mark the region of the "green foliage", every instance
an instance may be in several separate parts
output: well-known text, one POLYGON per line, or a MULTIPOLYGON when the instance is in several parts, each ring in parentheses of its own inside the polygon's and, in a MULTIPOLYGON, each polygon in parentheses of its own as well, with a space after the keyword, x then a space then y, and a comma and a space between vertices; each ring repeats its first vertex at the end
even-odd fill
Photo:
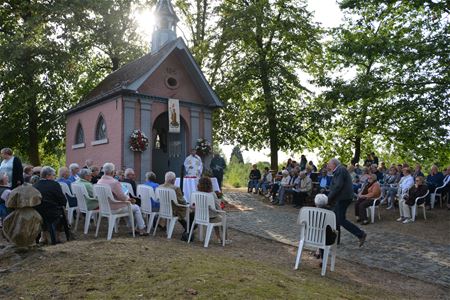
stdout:
POLYGON ((224 179, 224 185, 237 188, 247 186, 248 180, 249 171, 251 167, 250 163, 244 164, 239 162, 236 157, 232 156, 230 162, 225 170, 224 179))
POLYGON ((235 142, 243 146, 258 149, 265 147, 271 147, 271 163, 274 169, 278 163, 277 153, 278 149, 294 149, 299 147, 303 130, 301 121, 302 96, 305 89, 301 84, 297 75, 299 70, 305 70, 310 66, 311 52, 315 51, 318 45, 317 41, 319 30, 311 21, 311 14, 306 10, 303 1, 276 1, 260 0, 252 1, 223 2, 219 9, 219 18, 218 26, 221 38, 214 48, 220 71, 216 80, 215 89, 226 106, 216 120, 216 137, 222 141, 235 142))
MULTIPOLYGON (((248 178, 253 164, 249 163, 241 163, 237 160, 236 156, 232 156, 230 162, 227 166, 224 176, 224 182, 225 186, 237 188, 243 187, 247 187, 248 182, 248 178)), ((258 162, 257 165, 258 169, 263 173, 264 166, 270 168, 270 164, 267 162, 258 162)))
POLYGON ((359 161, 361 154, 380 148, 387 156, 391 155, 408 160, 422 161, 435 160, 448 160, 450 145, 449 136, 450 114, 449 85, 449 23, 448 14, 441 4, 434 6, 432 2, 406 1, 352 1, 342 1, 342 7, 346 15, 345 24, 331 31, 332 38, 326 43, 321 68, 317 69, 316 83, 324 87, 325 91, 311 103, 309 124, 316 124, 310 135, 310 146, 319 148, 322 156, 339 156, 345 161, 349 161, 353 150, 353 160, 359 161))
POLYGON ((2 24, 0 31, 0 104, 2 112, 0 116, 0 138, 3 146, 9 146, 24 154, 24 159, 29 161, 34 165, 40 165, 40 153, 54 153, 64 138, 65 121, 63 112, 74 105, 106 75, 128 61, 141 56, 144 52, 144 43, 137 37, 135 21, 131 17, 131 7, 147 1, 103 0, 75 1, 63 0, 59 1, 4 1, 0 8, 0 17, 2 24), (43 152, 38 148, 42 146, 43 152))

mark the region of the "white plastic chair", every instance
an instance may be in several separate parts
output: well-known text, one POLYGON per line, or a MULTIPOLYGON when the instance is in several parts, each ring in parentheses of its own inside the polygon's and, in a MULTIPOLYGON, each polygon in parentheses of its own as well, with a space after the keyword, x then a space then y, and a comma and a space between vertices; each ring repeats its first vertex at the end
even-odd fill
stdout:
POLYGON ((155 202, 157 198, 156 198, 155 194, 154 189, 147 185, 141 184, 137 186, 137 192, 138 196, 141 200, 141 211, 143 215, 147 215, 148 216, 147 221, 147 233, 150 233, 151 230, 153 225, 154 219, 158 214, 159 213, 152 210, 151 200, 152 198, 155 202))
POLYGON ((443 201, 442 192, 443 188, 447 185, 446 184, 445 182, 442 186, 436 188, 434 192, 430 194, 431 206, 431 208, 434 208, 435 204, 437 200, 438 197, 440 201, 440 205, 441 209, 443 205, 443 201))
POLYGON ((418 204, 419 200, 425 199, 427 197, 429 193, 429 189, 426 194, 424 196, 418 197, 416 198, 415 203, 411 208, 412 219, 414 222, 416 217, 417 211, 417 207, 422 207, 423 209, 423 213, 425 221, 426 219, 426 215, 425 200, 424 201, 422 204, 418 204))
POLYGON ((124 203, 121 201, 115 201, 110 186, 106 185, 98 184, 94 184, 94 196, 98 199, 99 203, 99 217, 97 223, 96 232, 95 237, 97 237, 102 217, 108 218, 108 229, 107 240, 110 240, 112 237, 113 228, 115 228, 115 232, 118 233, 118 222, 119 218, 124 217, 128 217, 130 221, 129 223, 131 224, 133 237, 135 237, 135 233, 134 218, 133 213, 130 202, 127 202, 128 206, 117 210, 111 210, 110 202, 117 202, 124 203))
POLYGON ((88 210, 85 197, 89 197, 88 193, 85 186, 83 184, 73 183, 72 186, 73 192, 77 198, 78 208, 75 224, 75 231, 76 231, 78 227, 79 217, 81 213, 84 213, 85 215, 84 234, 87 234, 89 229, 90 221, 92 219, 94 219, 95 224, 97 219, 97 214, 99 213, 99 209, 93 210, 88 210))
POLYGON ((367 208, 366 209, 367 215, 371 217, 371 223, 374 223, 375 219, 375 215, 376 209, 378 212, 378 219, 381 220, 380 210, 381 200, 384 197, 380 197, 376 199, 375 198, 372 205, 367 208))
POLYGON ((304 246, 310 246, 322 249, 324 250, 322 264, 322 268, 321 275, 324 276, 326 272, 328 257, 331 253, 331 261, 330 270, 334 272, 336 253, 337 243, 338 237, 332 245, 326 245, 326 227, 330 226, 332 230, 336 230, 336 217, 334 212, 329 210, 312 207, 303 207, 299 213, 297 223, 301 225, 300 240, 294 269, 297 270, 300 263, 302 251, 304 246))
POLYGON ((227 226, 226 217, 226 212, 215 208, 214 197, 210 193, 198 192, 193 192, 190 197, 190 201, 191 205, 195 205, 195 215, 193 223, 192 223, 188 240, 188 244, 190 242, 192 233, 194 229, 195 224, 206 226, 207 229, 204 243, 204 247, 207 248, 211 237, 213 227, 220 226, 222 227, 222 246, 225 246, 226 240, 226 230, 227 226), (212 223, 210 222, 209 213, 209 209, 210 209, 222 215, 222 222, 212 223))
POLYGON ((62 189, 63 193, 66 198, 67 202, 66 203, 67 217, 69 225, 72 225, 74 217, 74 213, 78 210, 78 207, 70 207, 69 205, 69 201, 68 197, 72 197, 73 198, 75 197, 72 193, 69 187, 66 183, 62 182, 59 182, 60 185, 62 189))
POLYGON ((127 194, 132 197, 136 198, 136 194, 135 196, 134 191, 131 184, 127 182, 120 182, 121 186, 125 188, 126 188, 127 192, 128 190, 127 194))
MULTIPOLYGON (((174 189, 168 188, 158 187, 156 190, 156 196, 159 200, 160 204, 160 210, 158 215, 157 224, 159 224, 161 218, 167 220, 167 226, 166 224, 167 232, 167 238, 170 239, 173 233, 174 228, 176 223, 178 219, 178 216, 174 216, 171 203, 173 202, 175 205, 186 208, 187 214, 189 209, 188 205, 182 205, 177 203, 177 199, 176 194, 174 189)), ((153 234, 155 237, 158 226, 155 227, 153 234)), ((189 229, 189 216, 187 219, 187 229, 189 229)))

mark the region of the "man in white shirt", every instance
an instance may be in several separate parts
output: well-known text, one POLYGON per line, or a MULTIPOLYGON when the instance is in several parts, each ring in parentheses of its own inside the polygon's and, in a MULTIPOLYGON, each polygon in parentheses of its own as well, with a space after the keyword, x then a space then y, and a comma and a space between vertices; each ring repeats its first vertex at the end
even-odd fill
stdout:
POLYGON ((184 162, 185 172, 185 176, 194 177, 200 178, 201 175, 203 170, 202 160, 201 159, 196 153, 196 149, 194 147, 191 151, 191 154, 187 157, 186 158, 184 162))

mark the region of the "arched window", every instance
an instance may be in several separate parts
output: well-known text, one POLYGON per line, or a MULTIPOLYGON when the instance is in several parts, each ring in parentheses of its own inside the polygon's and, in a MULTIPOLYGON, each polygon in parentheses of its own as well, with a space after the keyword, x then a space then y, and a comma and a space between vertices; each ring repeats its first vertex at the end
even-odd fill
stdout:
POLYGON ((80 122, 79 124, 78 122, 77 130, 76 128, 75 143, 76 145, 83 144, 84 142, 84 133, 83 129, 80 122))
POLYGON ((97 122, 96 130, 95 135, 95 139, 96 141, 103 140, 107 139, 107 132, 106 123, 102 115, 101 114, 97 122))

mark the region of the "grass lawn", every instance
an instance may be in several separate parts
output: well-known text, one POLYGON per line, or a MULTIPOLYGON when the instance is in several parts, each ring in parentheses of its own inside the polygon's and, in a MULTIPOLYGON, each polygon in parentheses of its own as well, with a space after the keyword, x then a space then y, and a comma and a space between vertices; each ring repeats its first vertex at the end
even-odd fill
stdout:
POLYGON ((205 250, 198 242, 190 246, 176 239, 167 240, 162 237, 133 239, 120 237, 108 242, 104 239, 75 241, 53 246, 43 247, 25 254, 13 254, 9 259, 9 270, 0 274, 0 298, 5 299, 67 299, 78 298, 97 299, 101 298, 114 299, 148 299, 152 298, 181 299, 191 298, 206 299, 371 299, 401 298, 378 286, 366 286, 362 284, 333 277, 321 277, 319 268, 309 268, 307 264, 297 271, 292 271, 293 261, 289 266, 276 264, 262 260, 255 256, 251 258, 236 253, 232 246, 223 248, 217 245, 212 245, 205 250))

